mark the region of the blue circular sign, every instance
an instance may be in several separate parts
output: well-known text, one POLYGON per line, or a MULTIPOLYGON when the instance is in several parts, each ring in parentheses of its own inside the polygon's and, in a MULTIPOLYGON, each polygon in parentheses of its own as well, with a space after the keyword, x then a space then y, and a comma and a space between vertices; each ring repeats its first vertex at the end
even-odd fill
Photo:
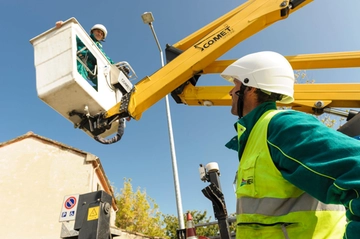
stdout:
POLYGON ((76 204, 76 198, 72 196, 67 199, 66 200, 64 205, 66 209, 72 209, 76 204))

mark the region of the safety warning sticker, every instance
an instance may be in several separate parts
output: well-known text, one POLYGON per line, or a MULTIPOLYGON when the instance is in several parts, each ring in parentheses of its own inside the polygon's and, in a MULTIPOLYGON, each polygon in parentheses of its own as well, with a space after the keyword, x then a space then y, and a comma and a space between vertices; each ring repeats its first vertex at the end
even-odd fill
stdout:
POLYGON ((99 217, 99 206, 95 207, 92 207, 88 209, 88 212, 87 221, 94 220, 98 219, 99 217))

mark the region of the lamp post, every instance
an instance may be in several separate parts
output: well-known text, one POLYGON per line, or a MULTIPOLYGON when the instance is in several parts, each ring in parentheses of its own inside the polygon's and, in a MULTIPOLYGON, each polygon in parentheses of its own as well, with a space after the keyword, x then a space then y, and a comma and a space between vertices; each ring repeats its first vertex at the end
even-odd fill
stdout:
MULTIPOLYGON (((182 206, 180 189, 178 175, 177 164, 175 150, 175 146, 173 136, 172 124, 170 110, 168 95, 165 96, 165 97, 168 126, 170 146, 172 162, 173 173, 174 181, 175 192, 177 207, 178 218, 179 224, 180 229, 185 229, 184 223, 182 206)), ((162 68, 164 65, 163 53, 159 42, 152 23, 154 20, 154 18, 151 12, 146 12, 141 16, 144 23, 149 25, 155 40, 160 53, 161 63, 162 68)))

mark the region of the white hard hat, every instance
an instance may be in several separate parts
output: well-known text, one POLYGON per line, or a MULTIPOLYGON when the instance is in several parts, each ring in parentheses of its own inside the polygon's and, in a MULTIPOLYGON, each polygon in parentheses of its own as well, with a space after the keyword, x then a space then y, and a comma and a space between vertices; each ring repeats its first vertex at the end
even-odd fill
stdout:
POLYGON ((294 85, 295 79, 294 72, 290 64, 285 57, 276 52, 264 51, 247 55, 239 59, 227 67, 221 74, 222 77, 231 82, 235 79, 237 79, 241 81, 243 85, 260 89, 265 91, 279 94, 284 96, 279 102, 284 103, 290 103, 294 101, 293 95, 294 91, 294 85))
POLYGON ((91 32, 95 29, 99 29, 99 30, 103 31, 104 35, 103 41, 107 36, 107 30, 105 26, 101 24, 96 24, 91 28, 90 32, 91 32))

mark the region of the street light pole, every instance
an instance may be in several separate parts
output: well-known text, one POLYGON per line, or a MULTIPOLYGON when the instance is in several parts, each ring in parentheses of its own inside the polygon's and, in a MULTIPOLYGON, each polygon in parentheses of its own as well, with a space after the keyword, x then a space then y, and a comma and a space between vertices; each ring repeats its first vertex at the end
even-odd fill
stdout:
MULTIPOLYGON (((170 110, 168 95, 165 96, 165 97, 168 126, 170 146, 172 162, 173 173, 175 192, 177 207, 178 218, 179 224, 180 229, 185 229, 182 206, 181 196, 178 176, 177 161, 176 162, 175 146, 173 136, 172 124, 170 110)), ((151 12, 145 12, 142 16, 143 22, 149 25, 157 45, 160 53, 161 63, 162 68, 164 65, 163 53, 159 42, 152 23, 154 20, 153 16, 151 12)))

